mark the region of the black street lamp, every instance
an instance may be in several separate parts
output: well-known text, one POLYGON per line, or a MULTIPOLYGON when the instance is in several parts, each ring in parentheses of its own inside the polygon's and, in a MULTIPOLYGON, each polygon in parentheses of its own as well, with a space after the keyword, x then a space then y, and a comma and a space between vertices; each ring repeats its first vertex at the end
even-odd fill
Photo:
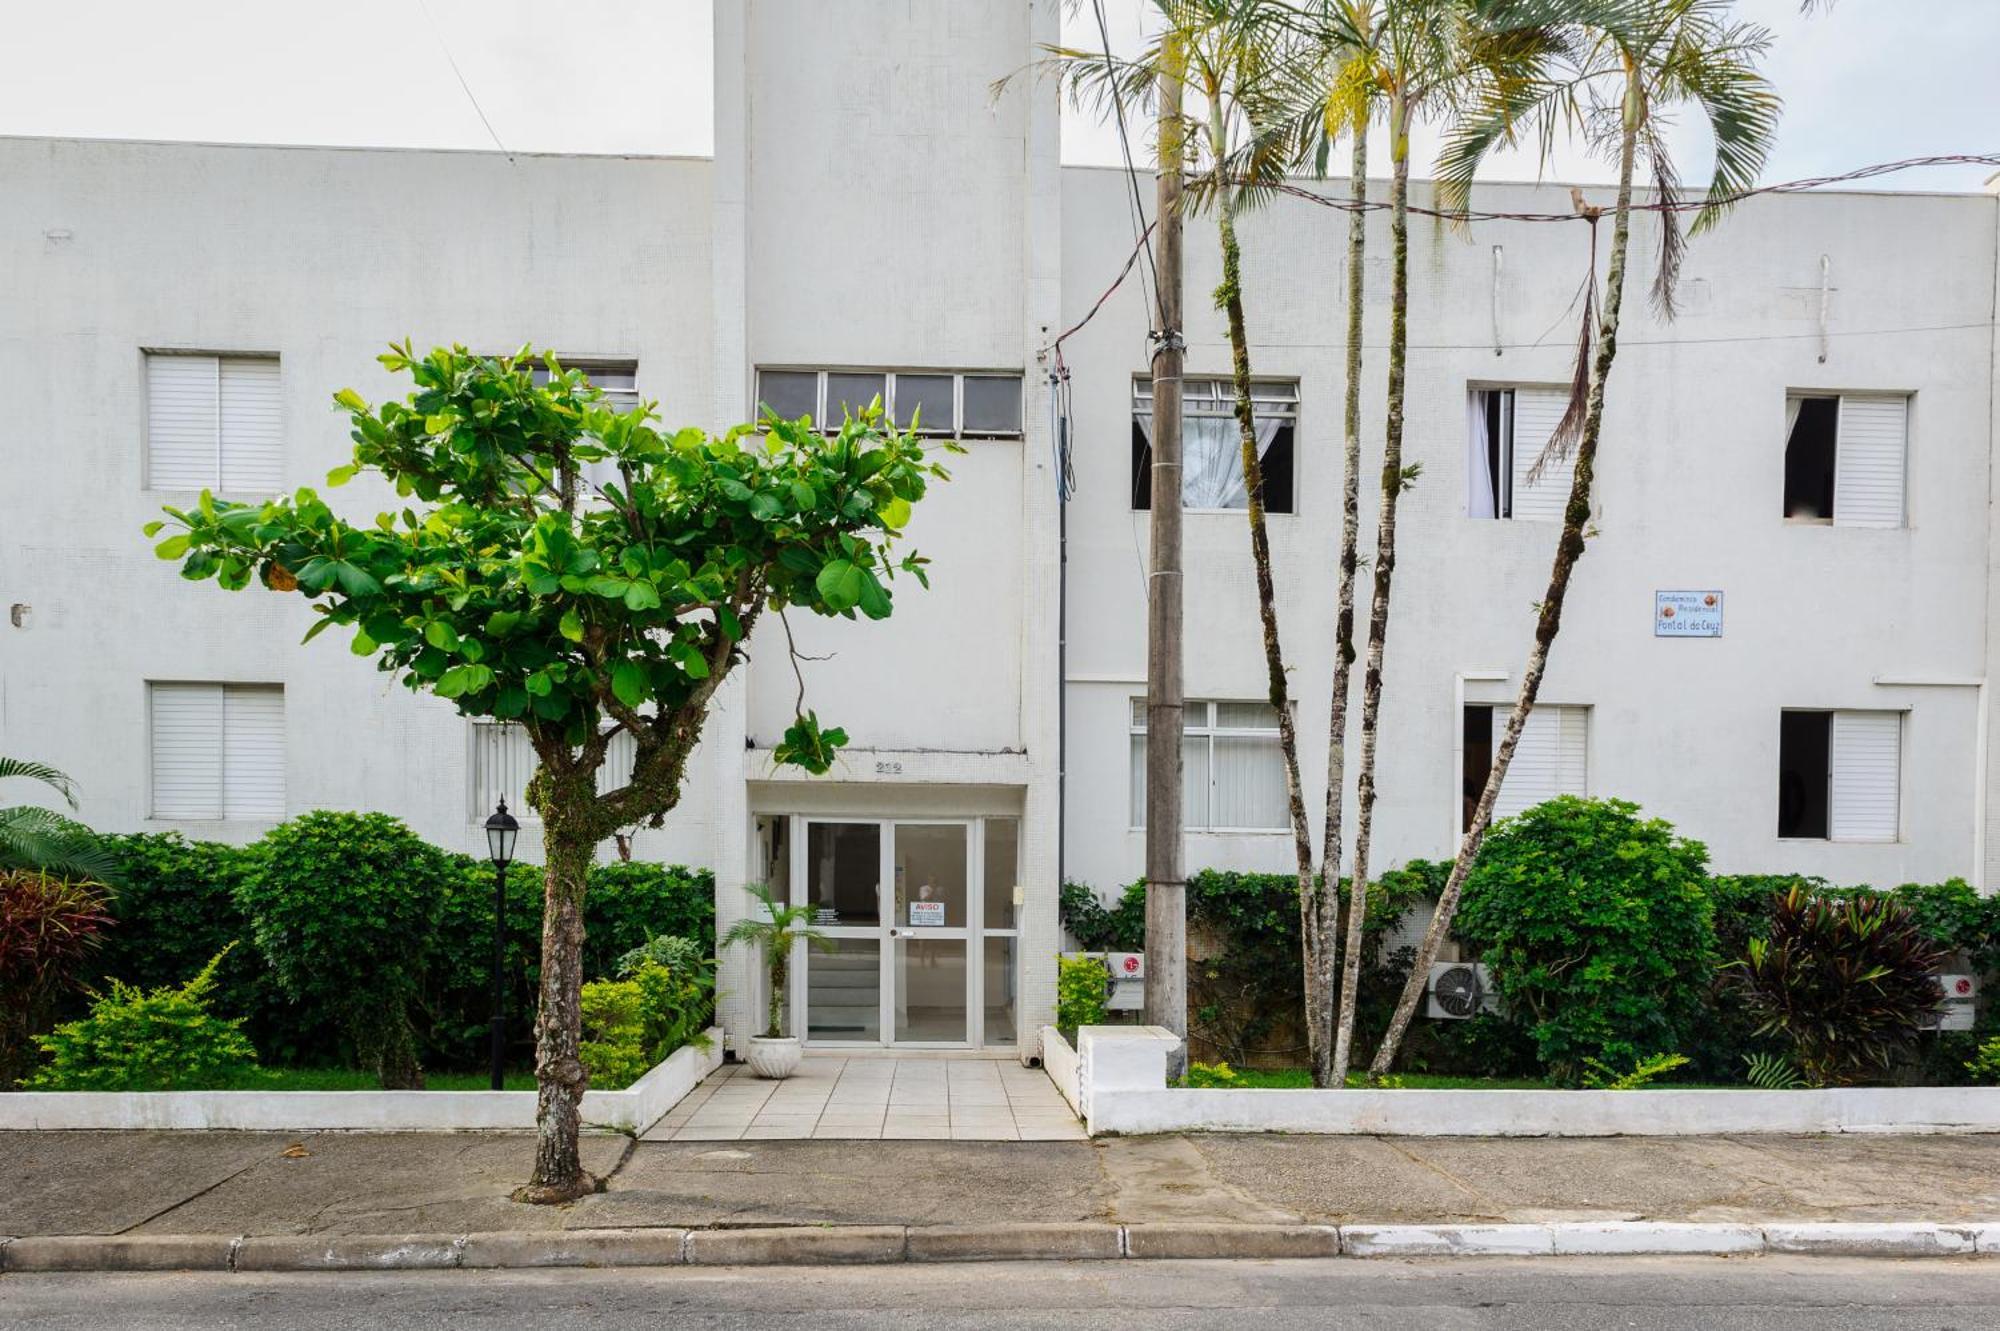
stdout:
POLYGON ((496 812, 485 821, 489 856, 496 869, 495 892, 495 923, 493 949, 493 1006, 490 1026, 491 1042, 491 1090, 504 1090, 506 985, 505 974, 505 939, 506 917, 505 892, 506 871, 514 853, 519 827, 518 821, 508 813, 505 801, 500 799, 496 812))

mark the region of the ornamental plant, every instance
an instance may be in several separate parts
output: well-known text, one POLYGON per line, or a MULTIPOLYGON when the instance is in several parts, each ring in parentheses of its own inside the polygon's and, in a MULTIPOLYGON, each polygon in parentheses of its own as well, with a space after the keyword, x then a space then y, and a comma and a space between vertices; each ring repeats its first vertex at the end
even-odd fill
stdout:
MULTIPOLYGON (((590 866, 597 844, 674 809, 710 703, 762 616, 794 608, 827 616, 887 618, 897 574, 925 577, 922 557, 895 552, 914 505, 944 472, 915 434, 890 427, 875 408, 823 432, 806 419, 738 426, 716 436, 695 428, 663 432, 651 405, 614 413, 585 376, 548 355, 477 356, 458 346, 417 355, 407 341, 379 359, 415 385, 405 399, 373 405, 349 388, 334 397, 352 422, 353 460, 328 475, 329 486, 376 472, 401 502, 369 522, 351 522, 310 487, 260 504, 232 503, 208 495, 147 529, 185 577, 241 590, 253 581, 310 599, 319 618, 306 637, 346 629, 350 649, 411 689, 453 701, 461 713, 522 725, 539 760, 527 797, 543 820, 545 908, 537 1026, 538 1152, 522 1201, 566 1202, 598 1188, 580 1165, 582 916, 590 866), (631 779, 600 794, 596 777, 619 733, 635 741, 631 779)), ((824 773, 847 736, 805 709, 802 688, 796 717, 773 756, 824 773)))
POLYGON ((104 929, 111 923, 104 888, 91 881, 72 881, 37 870, 0 868, 0 1091, 12 1086, 28 1067, 35 1034, 46 1028, 56 997, 77 985, 79 967, 97 947, 104 929))
POLYGON ((242 1020, 219 1018, 210 1011, 219 969, 234 942, 214 956, 186 983, 147 990, 113 979, 109 993, 93 999, 88 1017, 62 1025, 39 1042, 50 1061, 28 1084, 33 1089, 103 1091, 161 1091, 226 1087, 240 1082, 257 1067, 256 1051, 241 1029, 242 1020))
POLYGON ((1760 1020, 1758 1033, 1787 1039, 1803 1079, 1813 1086, 1839 1086, 1883 1075, 1936 1012, 1942 996, 1934 976, 1948 954, 1922 931, 1911 912, 1892 897, 1869 894, 1837 898, 1795 887, 1772 901, 1769 927, 1764 937, 1753 937, 1731 969, 1739 992, 1760 1020))
POLYGON ((1104 1023, 1112 976, 1103 959, 1095 955, 1061 956, 1058 960, 1056 1026, 1065 1039, 1075 1041, 1080 1028, 1104 1023))
POLYGON ((768 980, 768 1019, 764 1039, 783 1038, 782 1021, 783 1005, 788 983, 790 962, 796 945, 802 942, 820 951, 833 951, 838 946, 833 939, 812 927, 815 909, 807 904, 786 905, 777 903, 765 885, 751 884, 747 889, 760 905, 752 915, 737 920, 722 940, 722 947, 745 946, 762 953, 768 980))
POLYGON ((1456 930, 1492 970, 1505 1005, 1530 1029, 1542 1066, 1559 1082, 1576 1086, 1594 1063, 1627 1069, 1659 1051, 1686 1047, 1699 1028, 1714 966, 1712 917, 1705 876, 1706 850, 1700 843, 1680 838, 1664 820, 1643 818, 1630 802, 1563 796, 1495 826, 1465 887, 1456 930))

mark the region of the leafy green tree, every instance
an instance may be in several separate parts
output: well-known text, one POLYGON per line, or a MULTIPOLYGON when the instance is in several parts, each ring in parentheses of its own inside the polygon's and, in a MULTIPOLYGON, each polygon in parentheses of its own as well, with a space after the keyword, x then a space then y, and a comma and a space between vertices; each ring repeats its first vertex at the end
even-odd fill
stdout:
MULTIPOLYGON (((182 560, 182 576, 240 590, 253 580, 310 598, 321 617, 307 638, 337 626, 353 630, 350 648, 414 690, 452 700, 462 713, 521 724, 539 759, 528 797, 542 817, 547 862, 537 1034, 539 1148, 522 1200, 559 1203, 597 1188, 578 1158, 579 1108, 588 1077, 578 1056, 584 894, 595 847, 625 827, 659 820, 675 806, 710 703, 766 609, 879 619, 890 615, 892 577, 924 574, 921 557, 894 552, 913 505, 944 472, 914 433, 894 430, 873 409, 824 434, 805 420, 738 426, 722 434, 659 430, 651 404, 617 414, 583 375, 545 355, 546 382, 538 383, 533 349, 497 358, 444 347, 419 357, 406 342, 379 359, 416 385, 406 399, 373 406, 350 388, 334 398, 353 420, 354 459, 328 476, 335 486, 365 470, 379 473, 408 505, 363 524, 347 521, 311 488, 258 505, 219 501, 208 494, 149 529, 163 558, 182 560), (629 782, 599 794, 596 778, 613 738, 630 734, 636 751, 629 782)), ((803 710, 775 750, 777 760, 825 772, 846 735, 803 710)))
MULTIPOLYGON (((0 869, 38 870, 65 877, 107 881, 115 871, 115 866, 99 847, 89 829, 58 812, 37 804, 0 808, 0 869)), ((47 764, 0 755, 0 780, 19 779, 38 781, 61 795, 73 812, 78 806, 74 784, 66 774, 47 764)))
POLYGON ((1764 27, 1734 22, 1730 0, 1479 0, 1480 12, 1496 28, 1554 26, 1562 40, 1562 57, 1547 77, 1495 86, 1457 122, 1440 166, 1440 199, 1448 206, 1465 204, 1478 164, 1495 149, 1533 135, 1545 156, 1565 128, 1615 153, 1618 178, 1602 304, 1597 306, 1594 237, 1600 210, 1577 205, 1592 227, 1593 249, 1578 357, 1575 396, 1537 469, 1552 455, 1574 454, 1572 481, 1546 591, 1537 605, 1534 636, 1518 694, 1448 880, 1387 1033, 1370 1067, 1371 1078, 1387 1075, 1422 996, 1429 966, 1442 946, 1490 822, 1501 785, 1539 691, 1576 563, 1584 552, 1607 381, 1616 357, 1633 209, 1635 173, 1642 158, 1652 167, 1662 235, 1652 300, 1659 315, 1672 318, 1679 265, 1686 250, 1677 212, 1683 196, 1664 132, 1677 108, 1689 106, 1708 128, 1715 153, 1712 179, 1690 232, 1709 229, 1755 182, 1774 139, 1782 102, 1756 67, 1772 40, 1764 27))

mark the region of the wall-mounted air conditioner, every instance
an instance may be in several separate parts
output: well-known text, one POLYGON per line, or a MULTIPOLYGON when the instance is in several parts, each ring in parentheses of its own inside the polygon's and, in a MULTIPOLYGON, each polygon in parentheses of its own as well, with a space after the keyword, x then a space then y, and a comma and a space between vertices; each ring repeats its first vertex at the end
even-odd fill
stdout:
POLYGON ((1943 996, 1937 1016, 1925 1028, 1945 1031, 1965 1031, 1974 1029, 1978 988, 1975 976, 1961 974, 1936 974, 1933 978, 1939 983, 1943 996))
POLYGON ((1430 1018, 1467 1019, 1480 1012, 1498 1010, 1498 996, 1492 985, 1490 973, 1486 965, 1470 962, 1444 962, 1432 964, 1429 975, 1427 1013, 1430 1018))

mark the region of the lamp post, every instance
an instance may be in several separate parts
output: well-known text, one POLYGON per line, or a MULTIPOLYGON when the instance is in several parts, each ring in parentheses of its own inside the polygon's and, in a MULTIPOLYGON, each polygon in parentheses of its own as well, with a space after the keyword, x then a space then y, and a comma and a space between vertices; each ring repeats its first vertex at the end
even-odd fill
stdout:
POLYGON ((504 1090, 506 985, 505 974, 505 936, 506 920, 505 887, 507 868, 513 856, 519 828, 518 822, 509 812, 502 798, 495 813, 485 821, 485 828, 490 858, 495 867, 495 920, 493 944, 493 1003, 491 1023, 491 1090, 504 1090))

